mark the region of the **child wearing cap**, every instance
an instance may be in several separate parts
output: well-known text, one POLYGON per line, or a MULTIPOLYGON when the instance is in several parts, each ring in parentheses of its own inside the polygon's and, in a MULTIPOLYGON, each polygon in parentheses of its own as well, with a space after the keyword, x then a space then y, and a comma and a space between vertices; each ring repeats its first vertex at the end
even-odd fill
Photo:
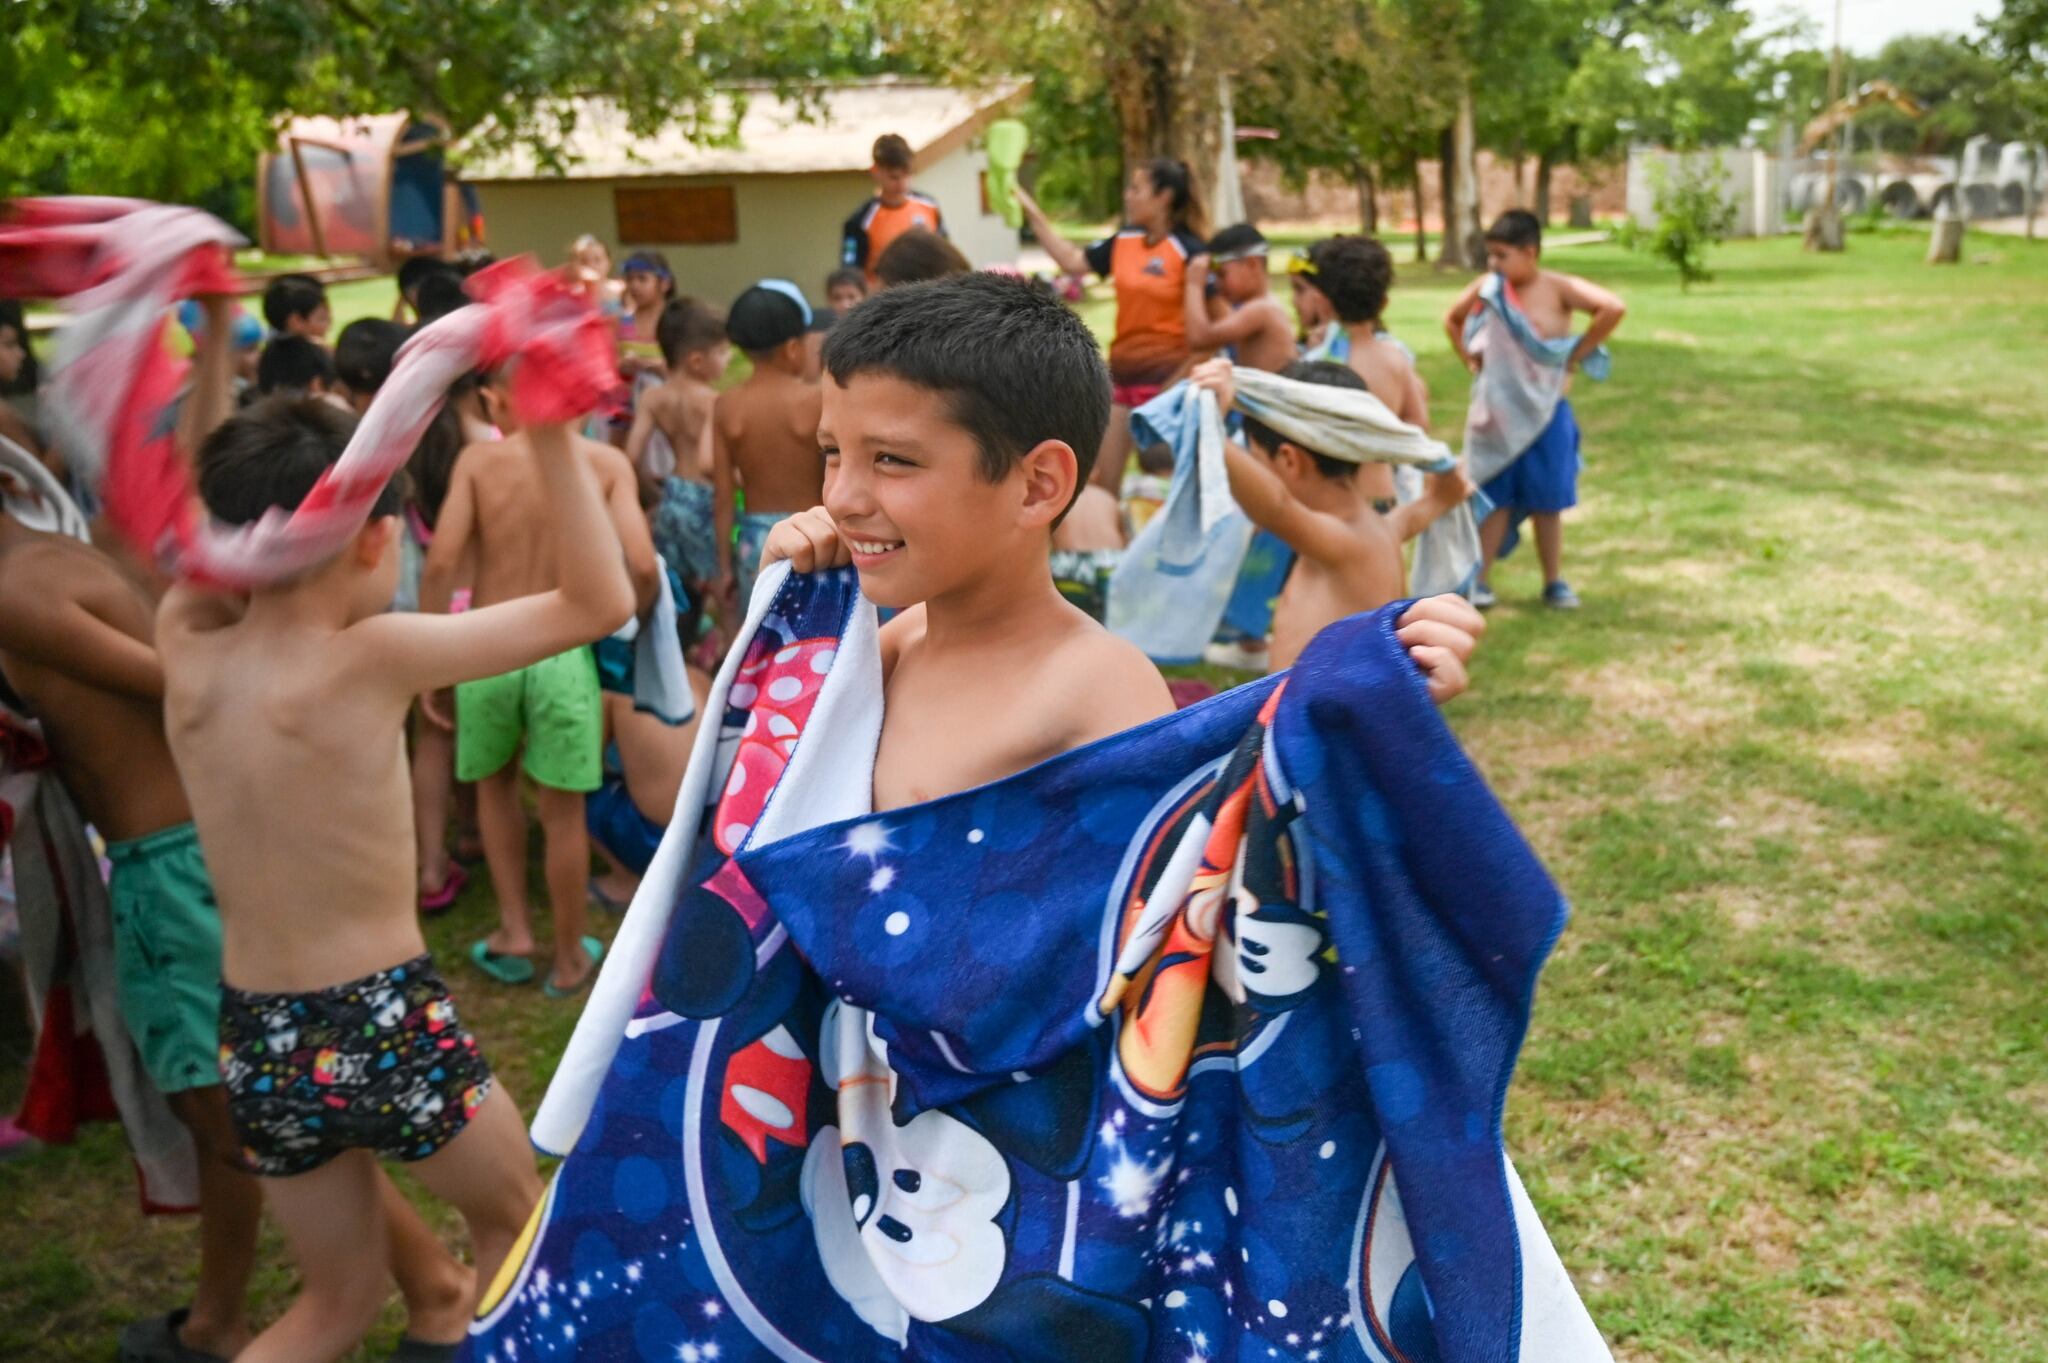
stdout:
POLYGON ((798 288, 787 280, 767 279, 747 289, 734 302, 727 315, 726 331, 731 343, 745 353, 753 370, 743 382, 717 396, 712 415, 714 510, 721 596, 745 610, 768 530, 787 515, 817 505, 822 495, 823 467, 816 440, 821 401, 819 386, 806 380, 807 356, 806 337, 814 320, 811 307, 798 288), (735 491, 745 494, 745 510, 737 518, 737 546, 735 542, 735 491))
POLYGON ((1285 308, 1270 293, 1267 265, 1268 242, 1251 224, 1237 224, 1220 230, 1190 263, 1184 283, 1184 321, 1189 347, 1196 351, 1229 349, 1236 363, 1276 373, 1295 359, 1293 329, 1285 308), (1213 272, 1217 291, 1231 308, 1227 315, 1211 318, 1206 290, 1213 272))

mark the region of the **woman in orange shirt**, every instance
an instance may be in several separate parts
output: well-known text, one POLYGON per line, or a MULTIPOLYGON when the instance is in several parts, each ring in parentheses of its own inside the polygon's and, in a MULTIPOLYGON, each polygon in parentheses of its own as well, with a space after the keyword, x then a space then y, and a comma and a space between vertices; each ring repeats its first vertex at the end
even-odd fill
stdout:
POLYGON ((1119 489, 1131 446, 1129 414, 1187 372, 1192 360, 1186 339, 1182 299, 1188 261, 1203 251, 1204 224, 1187 163, 1158 157, 1133 169, 1123 192, 1123 229, 1085 248, 1060 236, 1037 203, 1020 187, 1016 194, 1038 241, 1061 269, 1078 278, 1093 273, 1113 283, 1117 306, 1115 330, 1108 354, 1115 406, 1091 478, 1114 495, 1119 489))

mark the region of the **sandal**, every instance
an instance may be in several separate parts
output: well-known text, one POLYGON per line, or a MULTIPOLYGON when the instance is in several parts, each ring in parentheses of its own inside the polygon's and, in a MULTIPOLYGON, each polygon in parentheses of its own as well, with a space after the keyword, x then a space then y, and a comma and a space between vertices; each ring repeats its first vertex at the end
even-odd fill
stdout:
POLYGON ((162 1315, 132 1322, 122 1333, 118 1350, 119 1363, 228 1363, 222 1356, 190 1348, 179 1339, 179 1331, 189 1317, 189 1308, 179 1308, 162 1315))
POLYGON ((588 883, 588 891, 591 901, 601 909, 612 914, 623 914, 629 906, 631 899, 621 900, 613 897, 606 893, 597 879, 593 878, 588 883))
POLYGON ((468 871, 451 858, 446 874, 440 887, 432 892, 422 892, 419 898, 419 908, 423 917, 435 917, 451 909, 469 880, 468 871))
POLYGON ((576 985, 565 988, 556 984, 551 973, 543 984, 543 992, 546 997, 558 1000, 573 997, 585 991, 596 977, 598 966, 604 955, 604 944, 596 937, 586 936, 581 939, 581 945, 591 961, 591 967, 576 985))
POLYGON ((524 985, 532 981, 536 972, 532 960, 526 956, 495 952, 490 948, 487 940, 481 939, 473 944, 469 952, 470 959, 482 972, 499 983, 510 986, 524 985))

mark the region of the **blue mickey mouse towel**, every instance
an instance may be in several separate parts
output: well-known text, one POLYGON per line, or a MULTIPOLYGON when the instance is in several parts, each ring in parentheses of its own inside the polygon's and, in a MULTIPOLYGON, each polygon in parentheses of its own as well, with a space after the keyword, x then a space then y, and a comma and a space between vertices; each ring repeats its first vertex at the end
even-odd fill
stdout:
POLYGON ((1334 625, 1291 670, 957 796, 876 814, 870 802, 883 687, 874 616, 850 571, 795 577, 780 565, 762 576, 740 641, 716 682, 677 813, 534 1125, 536 1143, 567 1155, 528 1231, 482 1302, 465 1356, 490 1363, 551 1360, 1124 1363, 1202 1360, 1561 1363, 1609 1358, 1501 1150, 1500 1115, 1540 963, 1565 920, 1562 899, 1443 725, 1391 628, 1397 607, 1334 625))

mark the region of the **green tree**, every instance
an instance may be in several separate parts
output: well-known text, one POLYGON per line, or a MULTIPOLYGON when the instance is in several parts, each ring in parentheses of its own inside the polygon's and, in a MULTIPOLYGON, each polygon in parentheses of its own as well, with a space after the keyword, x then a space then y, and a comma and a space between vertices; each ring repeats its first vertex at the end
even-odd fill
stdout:
POLYGON ((15 0, 0 9, 6 40, 0 47, 0 190, 126 192, 191 201, 236 192, 253 174, 254 154, 288 115, 399 110, 441 117, 480 147, 520 142, 548 156, 560 147, 574 117, 571 96, 615 100, 636 132, 679 121, 708 138, 722 131, 710 96, 721 81, 759 75, 795 84, 816 76, 862 73, 886 64, 873 12, 860 0, 409 0, 15 0))
MULTIPOLYGON (((1462 56, 1441 27, 1423 22, 1422 7, 1399 0, 1330 0, 1287 33, 1263 67, 1238 83, 1239 112, 1246 123, 1271 125, 1280 133, 1274 142, 1257 144, 1260 153, 1273 159, 1290 180, 1298 183, 1317 170, 1346 176, 1358 190, 1362 231, 1377 231, 1379 190, 1417 184, 1421 159, 1435 156, 1438 132, 1453 115, 1443 96, 1461 68, 1462 56)), ((1418 259, 1423 248, 1418 214, 1418 259)))

